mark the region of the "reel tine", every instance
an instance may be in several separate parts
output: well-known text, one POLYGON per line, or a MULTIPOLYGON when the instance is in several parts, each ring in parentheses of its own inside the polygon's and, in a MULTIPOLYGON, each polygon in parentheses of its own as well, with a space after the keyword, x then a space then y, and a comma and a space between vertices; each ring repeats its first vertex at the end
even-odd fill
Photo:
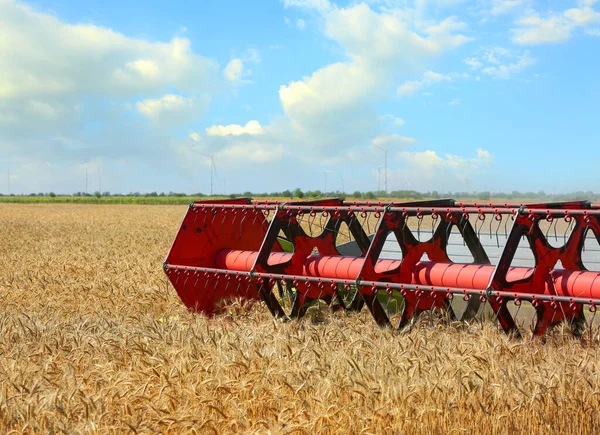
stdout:
POLYGON ((500 214, 495 214, 496 218, 495 218, 498 223, 496 228, 495 235, 498 249, 499 247, 500 249, 499 236, 499 232, 502 220, 502 215, 500 214))
POLYGON ((589 334, 589 338, 590 344, 592 341, 593 325, 596 314, 596 309, 595 305, 591 304, 588 306, 588 310, 592 313, 592 316, 589 322, 588 327, 589 334))

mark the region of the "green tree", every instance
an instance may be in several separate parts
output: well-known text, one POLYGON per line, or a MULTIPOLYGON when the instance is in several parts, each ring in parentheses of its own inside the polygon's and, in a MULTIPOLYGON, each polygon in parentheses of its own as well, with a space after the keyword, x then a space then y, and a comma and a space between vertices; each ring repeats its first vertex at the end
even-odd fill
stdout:
POLYGON ((477 196, 477 197, 479 200, 483 200, 485 201, 489 200, 491 196, 490 192, 486 191, 482 192, 480 192, 477 196))

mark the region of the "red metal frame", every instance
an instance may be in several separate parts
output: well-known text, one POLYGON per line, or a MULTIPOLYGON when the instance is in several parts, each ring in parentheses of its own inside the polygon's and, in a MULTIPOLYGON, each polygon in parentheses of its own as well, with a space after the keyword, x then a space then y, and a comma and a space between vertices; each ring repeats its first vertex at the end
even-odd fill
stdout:
POLYGON ((435 308, 446 310, 454 317, 449 301, 459 294, 469 302, 461 319, 469 319, 479 311, 481 303, 489 303, 505 332, 519 335, 517 326, 507 307, 508 302, 530 301, 538 313, 534 333, 539 336, 561 321, 570 321, 576 334, 580 333, 585 321, 583 309, 586 304, 592 312, 600 301, 600 273, 587 271, 580 258, 586 235, 591 230, 600 244, 600 209, 586 201, 541 204, 457 203, 452 200, 421 201, 408 203, 380 202, 347 202, 337 199, 287 202, 236 200, 204 201, 191 204, 164 265, 166 273, 185 305, 192 310, 211 315, 219 310, 219 302, 239 296, 249 300, 263 300, 275 316, 289 318, 304 316, 306 302, 313 299, 342 300, 341 292, 353 288, 357 289, 353 300, 338 305, 340 309, 360 310, 365 304, 378 324, 402 328, 406 327, 418 313, 435 308), (477 216, 476 223, 492 219, 499 224, 510 219, 511 229, 498 264, 492 267, 469 216, 477 216), (474 259, 474 264, 454 264, 448 256, 447 247, 450 230, 456 227, 474 259), (574 227, 563 247, 552 247, 540 227, 542 221, 552 222, 560 218, 574 227), (400 293, 405 301, 399 324, 393 325, 378 296, 379 291, 400 293), (336 237, 342 224, 347 225, 361 253, 356 257, 341 256, 336 247, 336 237), (437 223, 429 241, 418 241, 408 223, 409 217, 421 220, 426 216, 437 223), (533 268, 512 267, 513 258, 520 241, 524 236, 537 262, 533 268), (394 234, 402 254, 402 260, 380 259, 383 246, 390 232, 394 234), (296 298, 291 313, 286 313, 274 292, 284 286, 295 289, 296 298), (306 233, 300 222, 304 219, 317 218, 325 221, 321 235, 313 236, 306 233), (370 215, 378 219, 371 239, 359 223, 358 215, 365 219, 370 215), (278 240, 282 235, 293 244, 293 253, 285 253, 278 240), (564 269, 556 269, 560 260, 564 269))

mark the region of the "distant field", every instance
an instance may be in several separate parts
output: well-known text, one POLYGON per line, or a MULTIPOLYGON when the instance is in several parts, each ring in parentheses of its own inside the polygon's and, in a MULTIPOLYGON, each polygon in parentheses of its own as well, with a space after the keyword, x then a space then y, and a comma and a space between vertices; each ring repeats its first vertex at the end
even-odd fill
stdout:
MULTIPOLYGON (((108 196, 99 198, 94 196, 58 196, 54 197, 44 196, 0 196, 0 203, 64 203, 87 204, 129 204, 152 205, 177 205, 188 204, 196 200, 205 200, 224 199, 229 198, 224 196, 202 197, 198 197, 188 196, 184 197, 178 196, 108 196)), ((537 202, 537 200, 529 198, 511 199, 496 198, 483 201, 476 198, 466 198, 453 198, 459 201, 480 202, 484 203, 489 202, 511 202, 526 203, 537 202)), ((416 199, 394 198, 383 198, 379 199, 373 199, 370 201, 412 201, 416 199)), ((297 198, 267 197, 270 199, 289 200, 287 201, 300 200, 297 198)), ((346 196, 346 200, 356 200, 351 196, 346 196)), ((262 199, 268 198, 259 196, 253 198, 262 199)), ((306 198, 305 196, 304 200, 311 199, 320 199, 318 198, 306 198)), ((357 200, 366 201, 362 197, 357 200)))
MULTIPOLYGON (((86 204, 138 204, 143 205, 148 204, 161 205, 177 205, 188 204, 196 200, 203 199, 200 197, 192 197, 160 196, 154 197, 138 196, 109 196, 105 197, 85 196, 78 197, 72 196, 58 196, 54 197, 42 196, 5 196, 0 198, 0 203, 63 203, 86 204)), ((219 197, 214 197, 210 199, 216 199, 219 197)))
POLYGON ((248 312, 235 305, 225 314, 212 319, 188 313, 172 288, 167 285, 161 266, 186 208, 182 206, 116 206, 6 204, 0 211, 0 432, 53 433, 371 433, 569 433, 574 434, 598 432, 600 418, 600 342, 595 334, 583 343, 557 332, 546 343, 511 341, 492 324, 445 325, 425 319, 412 333, 398 334, 377 327, 368 313, 328 317, 324 324, 313 325, 309 319, 286 324, 272 319, 261 303, 248 312))

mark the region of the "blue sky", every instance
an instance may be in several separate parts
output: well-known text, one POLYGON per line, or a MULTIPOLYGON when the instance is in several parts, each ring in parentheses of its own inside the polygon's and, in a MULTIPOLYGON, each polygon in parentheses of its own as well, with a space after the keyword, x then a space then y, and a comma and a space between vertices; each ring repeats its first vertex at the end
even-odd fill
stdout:
POLYGON ((383 188, 384 149, 388 149, 388 189, 504 191, 600 191, 597 168, 600 140, 600 5, 594 0, 373 0, 364 2, 316 0, 190 2, 126 1, 0 1, 0 171, 0 193, 11 193, 83 191, 87 167, 90 193, 101 188, 112 192, 157 191, 209 192, 211 154, 216 164, 215 193, 274 191, 297 188, 355 191, 383 188))

